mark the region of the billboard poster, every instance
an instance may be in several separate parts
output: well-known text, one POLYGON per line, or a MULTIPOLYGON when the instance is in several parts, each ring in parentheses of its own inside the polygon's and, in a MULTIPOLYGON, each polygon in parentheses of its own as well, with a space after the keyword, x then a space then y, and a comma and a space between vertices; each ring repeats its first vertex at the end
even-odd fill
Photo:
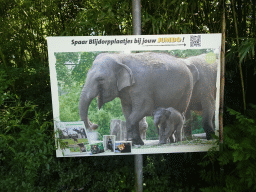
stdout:
POLYGON ((47 37, 51 85, 54 125, 56 135, 57 157, 96 156, 146 154, 188 152, 195 152, 206 151, 215 145, 214 134, 219 135, 219 106, 221 34, 178 34, 176 35, 143 35, 121 36, 81 36, 47 37))

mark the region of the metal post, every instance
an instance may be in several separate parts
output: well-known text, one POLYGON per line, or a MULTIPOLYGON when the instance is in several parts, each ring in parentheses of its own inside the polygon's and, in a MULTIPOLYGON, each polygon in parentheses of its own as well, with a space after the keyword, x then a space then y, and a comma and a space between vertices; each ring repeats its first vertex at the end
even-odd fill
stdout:
MULTIPOLYGON (((222 35, 221 54, 221 72, 220 91, 220 109, 219 118, 219 128, 220 134, 219 132, 220 142, 220 152, 223 152, 223 112, 224 98, 224 94, 225 74, 225 47, 226 33, 225 35, 226 30, 225 5, 225 1, 223 0, 222 3, 223 8, 222 19, 222 35)), ((224 170, 223 165, 221 165, 220 170, 221 181, 224 181, 224 170)))
MULTIPOLYGON (((135 166, 135 188, 136 192, 142 192, 143 190, 143 168, 142 170, 143 164, 143 155, 141 154, 139 154, 134 156, 135 166)), ((140 0, 132 0, 132 7, 133 25, 133 34, 136 35, 141 35, 141 5, 140 0)))
POLYGON ((143 155, 141 154, 137 154, 139 155, 135 155, 134 161, 135 161, 135 188, 136 192, 142 192, 143 190, 143 168, 142 170, 143 164, 143 155))
POLYGON ((141 5, 140 0, 132 0, 132 8, 133 24, 133 34, 136 35, 141 35, 141 5))
POLYGON ((219 119, 220 143, 220 149, 222 152, 223 148, 223 113, 224 97, 224 93, 225 75, 225 39, 226 41, 225 36, 226 27, 225 18, 225 1, 223 0, 223 8, 222 25, 222 37, 221 54, 221 71, 220 88, 220 107, 219 111, 220 111, 219 115, 219 119))

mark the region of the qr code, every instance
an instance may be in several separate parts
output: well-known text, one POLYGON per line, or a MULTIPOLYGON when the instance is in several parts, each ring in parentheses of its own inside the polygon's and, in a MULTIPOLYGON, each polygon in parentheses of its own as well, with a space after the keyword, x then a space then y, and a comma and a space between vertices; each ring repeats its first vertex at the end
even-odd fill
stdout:
POLYGON ((190 38, 190 47, 201 47, 201 35, 191 35, 190 38))

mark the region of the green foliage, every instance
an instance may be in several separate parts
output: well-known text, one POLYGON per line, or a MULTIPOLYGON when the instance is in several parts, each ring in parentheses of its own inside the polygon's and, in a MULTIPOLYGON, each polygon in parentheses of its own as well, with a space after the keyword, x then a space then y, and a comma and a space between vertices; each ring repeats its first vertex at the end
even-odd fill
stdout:
MULTIPOLYGON (((22 104, 18 97, 12 97, 12 105, 7 107, 6 101, 4 104, 5 109, 1 112, 0 143, 0 149, 1 153, 0 162, 1 177, 0 181, 1 191, 33 191, 35 186, 37 185, 40 178, 39 172, 49 173, 49 169, 47 168, 53 159, 52 155, 55 150, 53 132, 48 130, 52 128, 52 121, 45 121, 44 119, 46 115, 40 112, 36 109, 36 106, 29 103, 22 104)), ((40 190, 39 185, 36 189, 40 190)))
POLYGON ((192 134, 204 133, 204 130, 202 126, 202 116, 193 111, 191 114, 191 119, 190 119, 186 122, 188 125, 189 123, 192 129, 192 134))
POLYGON ((149 140, 154 140, 159 138, 157 129, 154 124, 154 120, 153 117, 146 117, 146 120, 148 124, 148 128, 146 134, 146 139, 149 140))
MULTIPOLYGON (((84 3, 83 9, 79 13, 77 20, 73 25, 77 26, 75 30, 77 34, 97 35, 117 35, 132 34, 132 27, 131 8, 132 6, 130 1, 111 0, 97 1, 93 0, 89 0, 84 3)), ((73 26, 71 24, 70 28, 73 26)))
POLYGON ((197 134, 204 133, 204 129, 202 128, 198 129, 192 130, 192 134, 197 134))
POLYGON ((75 81, 81 84, 84 84, 85 78, 86 80, 88 70, 90 69, 96 56, 100 53, 98 52, 83 52, 79 54, 79 64, 77 61, 77 65, 74 68, 71 73, 74 80, 75 81))
POLYGON ((190 119, 186 120, 186 126, 191 127, 192 131, 192 134, 195 134, 204 133, 204 130, 202 124, 202 116, 197 113, 193 111, 192 111, 190 119))
POLYGON ((205 185, 202 183, 200 183, 199 179, 198 168, 196 164, 200 157, 200 153, 196 154, 196 153, 185 154, 178 153, 174 154, 167 154, 149 155, 145 156, 144 161, 144 165, 143 174, 144 178, 143 183, 143 191, 177 191, 175 192, 183 191, 187 192, 192 191, 199 191, 199 186, 205 185))
POLYGON ((255 54, 255 48, 256 42, 256 38, 250 38, 245 40, 241 43, 240 49, 239 47, 238 52, 240 56, 239 61, 241 63, 245 61, 247 57, 250 58, 254 58, 255 54))
POLYGON ((98 118, 99 128, 97 129, 100 134, 101 138, 100 136, 101 141, 103 139, 103 135, 110 135, 110 120, 111 116, 110 112, 104 111, 105 110, 100 110, 98 114, 98 118))
MULTIPOLYGON (((78 158, 56 159, 55 154, 54 135, 53 131, 52 120, 45 121, 47 114, 38 111, 37 107, 29 103, 24 104, 16 97, 12 97, 9 95, 8 99, 12 98, 12 105, 7 108, 7 100, 4 101, 4 110, 1 111, 0 138, 0 187, 0 191, 57 191, 60 189, 73 189, 85 186, 90 186, 87 191, 93 191, 101 189, 103 191, 106 187, 115 191, 126 190, 132 191, 134 181, 127 166, 121 165, 118 169, 114 169, 114 160, 112 165, 108 165, 108 160, 101 159, 101 163, 106 164, 107 169, 92 161, 78 158), (104 174, 100 173, 104 168, 104 174), (118 187, 115 182, 119 183, 118 187), (105 181, 103 185, 102 181, 105 181)), ((74 149, 79 151, 79 148, 74 149)))
POLYGON ((99 53, 100 52, 81 52, 83 53, 77 52, 61 52, 59 53, 55 53, 56 61, 56 68, 58 83, 58 85, 60 89, 68 87, 72 89, 73 84, 78 84, 82 86, 84 84, 88 70, 90 69, 95 58, 99 53))
POLYGON ((80 120, 79 113, 79 109, 78 105, 81 92, 81 90, 80 86, 72 86, 72 89, 63 89, 64 94, 59 97, 59 101, 60 107, 59 105, 60 113, 60 120, 63 121, 78 121, 80 120))
POLYGON ((151 2, 146 1, 142 1, 142 27, 147 33, 144 34, 168 34, 195 33, 199 32, 206 33, 212 32, 212 33, 220 31, 221 23, 221 8, 219 1, 207 1, 203 2, 195 1, 181 1, 183 0, 165 1, 159 0, 151 2))
MULTIPOLYGON (((202 175, 207 182, 220 186, 224 186, 224 191, 255 191, 256 189, 255 183, 256 183, 255 175, 256 171, 255 160, 256 156, 255 152, 256 148, 254 143, 256 136, 256 129, 255 116, 250 116, 249 114, 246 116, 238 112, 228 108, 230 114, 236 117, 234 123, 224 127, 224 136, 223 151, 217 152, 210 151, 205 158, 207 159, 201 164, 205 167, 208 166, 212 166, 212 170, 207 173, 204 170, 202 175), (221 173, 213 167, 218 163, 225 171, 225 173, 221 173), (224 181, 219 180, 218 178, 224 179, 224 181)), ((256 111, 256 105, 251 105, 254 112, 256 111)))
POLYGON ((103 137, 103 135, 109 135, 110 133, 110 125, 111 119, 120 119, 125 121, 124 115, 123 115, 121 106, 121 102, 119 98, 117 98, 112 101, 105 104, 104 105, 102 108, 103 109, 98 110, 97 106, 97 102, 96 99, 93 100, 89 108, 89 114, 88 116, 90 120, 91 121, 95 123, 99 126, 97 130, 100 134, 100 139, 104 138, 103 137))

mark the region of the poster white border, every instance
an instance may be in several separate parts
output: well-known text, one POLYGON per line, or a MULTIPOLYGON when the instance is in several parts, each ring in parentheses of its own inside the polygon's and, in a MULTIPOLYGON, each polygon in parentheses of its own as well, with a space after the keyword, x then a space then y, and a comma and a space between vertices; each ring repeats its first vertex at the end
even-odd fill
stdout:
MULTIPOLYGON (((133 51, 180 50, 193 49, 214 49, 220 56, 221 44, 221 36, 220 32, 215 34, 187 34, 165 35, 143 35, 121 36, 71 36, 51 37, 47 37, 48 51, 50 73, 52 100, 55 132, 59 121, 60 122, 58 90, 56 69, 55 67, 56 59, 53 53, 60 52, 78 52, 111 51, 115 51, 129 53, 133 51), (200 35, 200 43, 191 46, 191 37, 200 35)), ((188 152, 193 152, 206 151, 213 146, 205 144, 200 146, 195 145, 181 146, 176 146, 168 148, 157 148, 144 150, 139 148, 133 148, 131 154, 148 154, 165 153, 188 152)), ((216 135, 218 135, 219 125, 218 121, 219 119, 219 104, 220 82, 220 63, 219 61, 217 71, 217 76, 216 89, 217 87, 215 114, 216 135)), ((60 147, 57 151, 57 157, 86 156, 90 156, 87 154, 63 153, 60 147)), ((101 153, 93 155, 96 156, 101 156, 105 154, 101 153)), ((129 155, 127 154, 116 154, 114 153, 110 155, 129 155)), ((216 146, 216 150, 218 150, 218 146, 216 146)))

